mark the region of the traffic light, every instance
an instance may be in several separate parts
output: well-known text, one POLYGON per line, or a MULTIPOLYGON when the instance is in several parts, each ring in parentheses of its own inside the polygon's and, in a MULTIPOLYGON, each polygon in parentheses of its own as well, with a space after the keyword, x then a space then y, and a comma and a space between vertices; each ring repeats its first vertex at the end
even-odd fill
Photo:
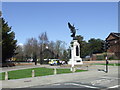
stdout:
POLYGON ((110 42, 108 41, 106 41, 105 46, 106 50, 110 48, 110 42))
POLYGON ((101 42, 102 48, 100 48, 104 51, 105 51, 110 48, 110 42, 108 41, 104 41, 106 42, 101 42))
POLYGON ((102 48, 101 48, 104 52, 106 50, 105 46, 105 42, 101 42, 102 48))

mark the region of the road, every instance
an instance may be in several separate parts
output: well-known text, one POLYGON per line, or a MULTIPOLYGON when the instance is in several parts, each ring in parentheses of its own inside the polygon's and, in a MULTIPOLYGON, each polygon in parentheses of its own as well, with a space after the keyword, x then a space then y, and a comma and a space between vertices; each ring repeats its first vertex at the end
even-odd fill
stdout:
POLYGON ((80 79, 73 81, 65 82, 61 83, 57 83, 46 85, 41 85, 30 87, 31 88, 84 88, 99 89, 111 89, 116 88, 117 90, 119 86, 120 89, 120 85, 118 85, 118 81, 120 78, 117 78, 119 77, 115 75, 111 76, 107 76, 106 75, 99 77, 95 77, 84 79, 85 80, 80 79))
MULTIPOLYGON (((99 72, 98 75, 95 75, 93 72, 93 76, 91 76, 92 74, 85 75, 85 77, 80 77, 71 81, 58 83, 51 84, 45 85, 40 85, 29 87, 30 88, 82 88, 97 89, 105 89, 103 90, 109 89, 113 89, 113 88, 117 90, 118 90, 119 87, 120 89, 120 85, 118 85, 118 83, 120 79, 118 71, 118 67, 113 67, 109 66, 109 71, 110 72, 106 73, 102 71, 97 71, 99 72), (104 74, 99 74, 99 73, 103 73, 104 74)), ((98 68, 94 69, 92 70, 95 71, 98 69, 98 68)), ((102 66, 101 68, 103 68, 102 66)))

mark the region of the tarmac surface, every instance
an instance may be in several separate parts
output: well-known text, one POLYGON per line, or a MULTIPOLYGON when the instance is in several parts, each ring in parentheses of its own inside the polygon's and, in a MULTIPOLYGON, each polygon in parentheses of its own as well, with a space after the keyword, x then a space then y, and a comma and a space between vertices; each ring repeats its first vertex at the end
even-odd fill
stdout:
MULTIPOLYGON (((120 85, 118 85, 120 78, 120 77, 117 76, 120 76, 118 72, 119 72, 118 66, 110 66, 108 67, 109 69, 108 73, 106 73, 102 70, 105 70, 105 65, 92 65, 87 67, 85 66, 78 67, 78 69, 88 69, 88 71, 84 72, 71 73, 67 74, 59 74, 55 75, 43 76, 31 78, 18 79, 10 80, 6 80, 0 81, 1 85, 1 88, 97 88, 104 89, 115 88, 119 88, 120 86, 120 85)), ((7 67, 1 69, 1 72, 9 71, 14 70, 30 68, 37 67, 42 67, 55 68, 53 67, 60 68, 70 68, 68 67, 53 66, 45 65, 26 65, 28 66, 23 66, 7 67)))

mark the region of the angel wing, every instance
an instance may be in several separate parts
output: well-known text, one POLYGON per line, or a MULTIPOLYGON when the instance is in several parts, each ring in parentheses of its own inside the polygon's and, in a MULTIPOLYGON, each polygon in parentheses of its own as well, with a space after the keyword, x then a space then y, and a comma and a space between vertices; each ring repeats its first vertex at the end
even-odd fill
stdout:
POLYGON ((75 31, 75 29, 74 25, 72 26, 68 21, 68 26, 72 33, 76 32, 75 31))
POLYGON ((74 29, 74 28, 68 21, 68 26, 71 31, 72 33, 74 29))

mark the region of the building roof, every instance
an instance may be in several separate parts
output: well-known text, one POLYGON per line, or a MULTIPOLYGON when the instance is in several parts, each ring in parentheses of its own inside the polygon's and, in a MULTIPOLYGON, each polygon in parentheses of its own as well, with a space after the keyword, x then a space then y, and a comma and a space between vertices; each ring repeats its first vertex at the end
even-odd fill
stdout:
POLYGON ((117 37, 120 37, 120 33, 110 33, 117 37))
POLYGON ((112 32, 113 33, 110 33, 108 37, 107 36, 106 41, 112 34, 113 37, 120 38, 120 33, 116 33, 112 32))

